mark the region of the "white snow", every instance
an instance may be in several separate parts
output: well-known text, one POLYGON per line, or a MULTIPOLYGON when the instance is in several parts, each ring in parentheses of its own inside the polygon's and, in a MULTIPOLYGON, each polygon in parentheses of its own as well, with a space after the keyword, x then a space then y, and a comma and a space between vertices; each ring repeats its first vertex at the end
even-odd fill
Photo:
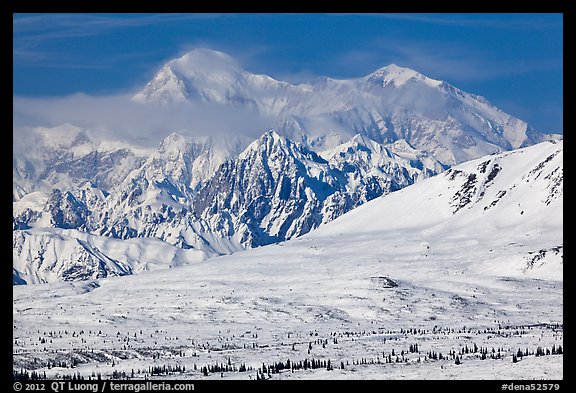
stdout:
POLYGON ((87 377, 94 372, 110 378, 112 371, 146 370, 153 365, 185 365, 186 372, 173 374, 170 378, 203 378, 200 367, 216 364, 253 367, 249 372, 210 372, 208 379, 253 379, 262 363, 329 359, 335 370, 318 369, 270 374, 271 379, 563 379, 563 355, 533 356, 538 347, 550 350, 563 344, 563 305, 562 258, 552 250, 524 273, 531 252, 562 246, 562 189, 551 196, 549 187, 562 164, 562 142, 543 144, 466 163, 447 172, 368 203, 306 235, 290 241, 152 273, 87 282, 16 286, 13 291, 13 368, 36 368, 52 377, 78 372, 87 377), (76 357, 80 363, 75 369, 47 368, 47 361, 76 357), (488 351, 488 359, 481 360, 479 352, 460 352, 475 345, 488 351), (511 362, 518 349, 531 352, 517 363, 511 362), (393 350, 401 362, 383 363, 393 350), (444 360, 427 358, 430 351, 443 354, 444 360), (457 351, 463 363, 457 366, 450 352, 457 351), (466 189, 470 191, 470 203, 463 204, 466 189), (411 353, 407 349, 417 342, 419 352, 411 353), (470 174, 476 174, 475 188, 470 186, 470 174), (508 191, 492 206, 501 190, 508 191), (492 171, 498 163, 502 170, 492 171))

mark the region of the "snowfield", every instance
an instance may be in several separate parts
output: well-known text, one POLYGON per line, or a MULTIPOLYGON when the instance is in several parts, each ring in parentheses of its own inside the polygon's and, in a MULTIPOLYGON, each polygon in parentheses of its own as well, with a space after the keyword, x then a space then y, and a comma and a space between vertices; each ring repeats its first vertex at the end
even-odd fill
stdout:
POLYGON ((144 274, 74 282, 13 286, 13 370, 32 370, 56 379, 79 374, 85 378, 266 379, 515 379, 563 380, 563 142, 550 142, 470 161, 396 192, 371 201, 305 235, 286 242, 144 274))

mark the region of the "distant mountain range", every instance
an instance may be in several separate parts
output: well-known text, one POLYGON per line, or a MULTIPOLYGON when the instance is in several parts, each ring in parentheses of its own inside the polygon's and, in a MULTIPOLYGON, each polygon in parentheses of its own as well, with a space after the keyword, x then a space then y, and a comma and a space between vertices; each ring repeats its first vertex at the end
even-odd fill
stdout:
MULTIPOLYGON (((156 268, 176 266, 301 236, 373 199, 407 187, 443 172, 457 179, 461 174, 454 164, 539 143, 545 147, 554 142, 561 158, 562 144, 559 137, 539 133, 524 122, 497 109, 482 97, 471 95, 442 82, 430 79, 412 70, 390 65, 362 78, 347 80, 319 79, 313 83, 294 85, 244 71, 235 60, 220 52, 200 48, 167 63, 133 100, 144 105, 196 104, 199 100, 228 107, 250 108, 276 119, 274 130, 264 130, 256 141, 244 135, 192 137, 172 132, 156 149, 142 149, 117 141, 95 141, 87 131, 68 123, 51 129, 35 128, 36 141, 26 152, 13 157, 13 225, 14 259, 13 280, 15 284, 94 278, 129 274, 156 268)), ((482 173, 468 179, 449 204, 454 215, 481 200, 501 167, 490 157, 482 173)), ((550 193, 548 205, 562 195, 562 163, 553 158, 554 174, 542 174, 550 193)), ((485 210, 498 206, 499 200, 532 184, 528 174, 526 184, 509 179, 510 189, 501 189, 485 210)))

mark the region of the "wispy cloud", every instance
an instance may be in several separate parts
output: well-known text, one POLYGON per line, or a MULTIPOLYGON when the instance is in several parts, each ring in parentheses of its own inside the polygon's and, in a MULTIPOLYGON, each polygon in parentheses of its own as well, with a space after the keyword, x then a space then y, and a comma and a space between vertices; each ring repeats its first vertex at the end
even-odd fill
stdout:
POLYGON ((187 14, 183 13, 161 14, 116 14, 112 15, 86 14, 46 14, 29 16, 25 15, 17 15, 13 20, 13 34, 33 35, 37 39, 51 39, 74 36, 82 36, 104 34, 116 29, 157 25, 173 22, 222 17, 223 14, 187 14))
POLYGON ((480 50, 460 43, 441 41, 421 41, 402 39, 392 39, 388 37, 383 37, 373 41, 369 47, 348 51, 338 56, 334 61, 338 62, 344 66, 349 65, 351 68, 358 64, 368 64, 375 68, 392 63, 414 69, 423 73, 432 78, 445 80, 449 82, 474 81, 474 82, 544 71, 561 70, 563 65, 561 58, 516 58, 508 59, 496 56, 488 50, 480 50))
MULTIPOLYGON (((87 37, 115 33, 123 29, 146 27, 193 20, 211 18, 220 18, 221 14, 178 14, 118 14, 110 15, 88 14, 63 14, 15 15, 13 19, 13 60, 20 63, 46 67, 58 66, 73 67, 83 67, 90 68, 95 66, 76 58, 68 57, 62 52, 47 50, 46 47, 52 42, 65 39, 87 37)), ((104 63, 97 67, 107 67, 104 63)))
POLYGON ((558 25, 557 21, 550 20, 541 18, 542 14, 532 14, 527 13, 519 14, 494 14, 469 13, 461 14, 444 14, 402 13, 372 13, 366 14, 343 13, 330 15, 338 17, 357 16, 379 18, 391 20, 413 22, 441 26, 502 29, 513 30, 528 30, 532 31, 536 30, 557 29, 558 25), (503 16, 498 19, 499 15, 503 16))
POLYGON ((274 124, 275 119, 264 116, 249 108, 241 108, 198 102, 167 105, 144 104, 131 101, 130 95, 113 95, 96 97, 83 94, 75 94, 66 97, 50 98, 34 98, 14 97, 13 106, 13 125, 15 129, 26 127, 52 127, 67 123, 86 129, 96 130, 103 139, 119 140, 139 146, 154 146, 167 135, 176 131, 192 136, 240 134, 255 137, 267 130, 274 124))

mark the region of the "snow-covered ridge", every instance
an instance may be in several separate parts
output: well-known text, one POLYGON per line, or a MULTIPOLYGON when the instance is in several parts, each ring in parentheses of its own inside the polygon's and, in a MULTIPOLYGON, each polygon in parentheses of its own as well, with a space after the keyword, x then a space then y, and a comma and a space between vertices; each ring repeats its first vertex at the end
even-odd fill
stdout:
MULTIPOLYGON (((551 141, 513 151, 485 157, 458 165, 441 174, 369 202, 309 234, 305 237, 317 238, 340 236, 344 238, 367 234, 379 234, 383 236, 396 232, 413 236, 418 234, 433 252, 435 246, 442 248, 454 241, 456 246, 460 239, 467 239, 486 255, 470 263, 478 271, 504 275, 521 275, 561 280, 563 275, 563 141, 551 141), (501 244, 500 252, 490 250, 491 244, 501 244)), ((399 235, 397 241, 401 242, 403 238, 399 235)))
POLYGON ((75 190, 84 186, 87 182, 91 182, 106 191, 118 184, 133 170, 141 165, 152 150, 132 146, 124 142, 115 140, 103 140, 97 137, 97 132, 89 129, 85 129, 68 124, 50 128, 40 127, 28 130, 17 130, 25 135, 14 134, 15 144, 23 145, 15 149, 13 159, 13 200, 16 201, 28 194, 37 191, 49 193, 55 188, 60 188, 66 190, 75 190))
MULTIPOLYGON (((152 101, 195 105, 197 99, 277 114, 280 125, 257 137, 188 137, 185 130, 170 133, 154 149, 144 150, 111 141, 99 141, 91 131, 69 125, 36 131, 36 141, 15 154, 13 168, 13 376, 32 372, 52 378, 116 378, 152 379, 169 370, 171 379, 450 379, 557 380, 563 377, 563 138, 537 143, 544 138, 524 122, 494 108, 487 100, 405 68, 389 65, 365 77, 349 80, 320 79, 313 84, 296 86, 242 70, 238 62, 218 52, 199 49, 169 63, 146 88, 152 101)), ((141 105, 151 103, 141 95, 141 105)))
POLYGON ((392 83, 395 87, 399 87, 411 81, 420 81, 431 87, 439 87, 444 82, 429 78, 412 69, 404 67, 400 67, 395 64, 390 64, 390 65, 383 67, 364 77, 362 79, 373 83, 377 83, 381 81, 383 86, 392 83))
POLYGON ((61 281, 76 281, 126 275, 196 263, 209 257, 204 252, 197 250, 185 250, 175 247, 155 238, 123 240, 91 234, 73 229, 67 230, 56 228, 41 228, 13 231, 13 284, 31 284, 61 281))

